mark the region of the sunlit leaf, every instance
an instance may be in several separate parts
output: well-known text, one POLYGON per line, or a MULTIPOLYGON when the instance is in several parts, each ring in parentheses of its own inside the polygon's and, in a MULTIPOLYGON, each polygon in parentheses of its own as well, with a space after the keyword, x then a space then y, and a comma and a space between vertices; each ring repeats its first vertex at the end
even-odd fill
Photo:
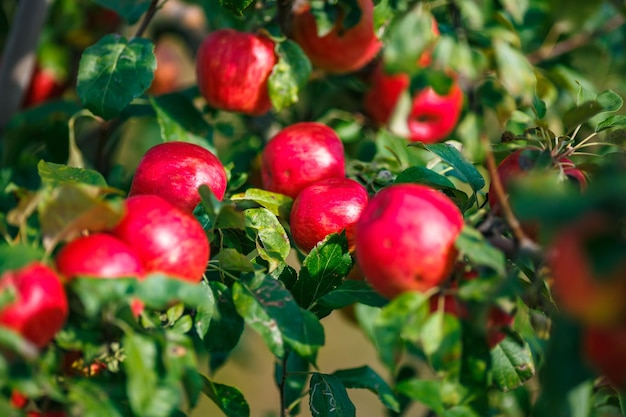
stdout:
POLYGON ((243 193, 235 194, 231 196, 231 200, 236 201, 252 201, 262 206, 271 211, 274 215, 279 216, 289 213, 290 208, 293 200, 289 197, 282 194, 272 192, 256 188, 249 188, 243 193))
POLYGON ((65 165, 42 161, 37 164, 38 173, 42 181, 42 185, 52 188, 63 184, 74 183, 79 183, 103 187, 107 186, 106 181, 102 175, 97 171, 91 169, 87 169, 72 167, 65 165))
POLYGON ((246 230, 249 237, 257 242, 257 248, 261 257, 270 263, 270 270, 275 269, 279 263, 284 262, 289 254, 291 249, 290 241, 283 227, 275 215, 267 209, 263 208, 248 209, 244 211, 246 230))
POLYGON ((269 77, 268 86, 269 95, 273 106, 277 112, 293 104, 298 102, 300 92, 306 84, 312 71, 311 63, 300 47, 294 41, 287 40, 276 44, 276 51, 278 59, 269 77))

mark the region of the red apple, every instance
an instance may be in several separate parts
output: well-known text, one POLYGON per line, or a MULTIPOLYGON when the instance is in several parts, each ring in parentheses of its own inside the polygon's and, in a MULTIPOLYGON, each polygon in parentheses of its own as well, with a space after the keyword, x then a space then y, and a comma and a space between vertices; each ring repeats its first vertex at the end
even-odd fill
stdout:
POLYGON ((27 412, 26 415, 28 417, 67 417, 67 416, 66 412, 58 410, 59 411, 45 411, 39 412, 35 411, 27 412))
POLYGON ((368 194, 365 188, 359 183, 353 180, 345 178, 329 178, 315 183, 307 187, 300 192, 294 202, 290 216, 290 222, 291 232, 295 243, 303 252, 308 253, 329 234, 339 232, 345 229, 350 249, 354 250, 354 228, 357 221, 368 202, 368 194))
POLYGON ((38 347, 43 349, 63 326, 68 316, 68 300, 62 284, 56 273, 50 268, 39 262, 34 262, 20 269, 5 272, 0 278, 0 291, 13 291, 15 299, 0 309, 0 325, 15 331, 38 347))
MULTIPOLYGON (((541 151, 538 149, 526 148, 528 149, 519 149, 513 152, 506 157, 498 164, 497 171, 500 180, 505 190, 511 182, 525 175, 535 169, 537 159, 541 151)), ((569 158, 563 157, 559 157, 557 162, 554 165, 554 169, 562 169, 564 174, 573 181, 576 182, 581 191, 585 190, 587 185, 587 181, 585 176, 574 164, 569 158)), ((489 187, 488 200, 491 207, 495 214, 499 214, 499 206, 492 182, 489 187)))
POLYGON ((360 267, 373 288, 385 297, 392 298, 405 291, 426 291, 438 285, 448 278, 453 269, 458 252, 454 245, 455 241, 463 226, 463 217, 456 205, 445 195, 433 189, 418 184, 395 184, 382 189, 369 202, 356 225, 356 257, 360 267))
POLYGON ((249 33, 239 32, 232 29, 221 29, 210 33, 205 39, 199 48, 196 60, 196 70, 198 85, 201 93, 210 105, 218 109, 253 115, 261 115, 268 112, 272 106, 268 91, 268 78, 277 60, 274 51, 274 42, 265 36, 249 33))
POLYGON ((303 2, 295 8, 293 20, 293 38, 298 43, 315 66, 333 73, 346 73, 358 70, 374 58, 383 45, 374 32, 373 15, 373 2, 369 0, 358 0, 358 4, 361 11, 361 18, 357 24, 347 29, 344 28, 344 18, 341 14, 330 32, 320 37, 314 17, 310 10, 309 2, 303 2))
POLYGON ((626 260, 622 259, 602 260, 608 267, 602 272, 593 267, 591 250, 602 251, 607 241, 614 245, 613 240, 619 232, 616 228, 615 220, 596 214, 590 214, 559 232, 550 245, 547 259, 553 279, 553 290, 556 303, 563 311, 589 325, 611 325, 626 321, 626 260))
POLYGON ((210 254, 210 248, 207 237, 200 223, 191 215, 179 209, 162 198, 155 195, 138 195, 126 199, 126 214, 118 225, 111 232, 136 250, 138 257, 142 262, 146 273, 161 272, 186 281, 198 282, 202 279, 210 254))
POLYGON ((318 181, 328 178, 345 178, 345 158, 343 145, 337 134, 329 127, 317 122, 300 122, 287 127, 282 130, 269 141, 262 154, 261 167, 262 182, 265 189, 270 191, 284 194, 293 198, 304 188, 318 181))
POLYGON ((605 375, 610 383, 616 388, 620 390, 626 389, 626 328, 623 324, 617 327, 589 327, 584 330, 583 341, 583 353, 590 366, 601 374, 605 375))
MULTIPOLYGON (((448 92, 445 96, 438 95, 431 86, 415 93, 412 98, 411 108, 407 119, 408 139, 413 142, 436 143, 446 138, 455 128, 460 116, 463 103, 463 92, 454 80, 448 92)), ((388 123, 395 109, 401 94, 409 88, 410 82, 409 76, 403 73, 392 75, 386 74, 381 63, 374 69, 371 80, 370 89, 366 94, 364 101, 365 110, 376 122, 383 125, 388 123)))
POLYGON ((32 107, 41 104, 47 101, 58 97, 63 93, 66 84, 58 79, 58 77, 51 69, 44 69, 37 65, 34 70, 31 81, 23 99, 23 108, 32 107))
POLYGON ((25 408, 28 403, 29 399, 24 395, 18 391, 14 390, 11 393, 11 397, 10 402, 11 406, 18 409, 22 409, 25 408))
POLYGON ((154 52, 157 65, 154 73, 154 77, 148 91, 154 95, 159 95, 169 93, 175 91, 179 86, 179 80, 182 75, 183 69, 179 58, 175 52, 172 45, 162 42, 157 42, 154 52))
POLYGON ((157 195, 184 210, 191 213, 201 200, 198 187, 204 184, 208 186, 219 200, 223 199, 227 184, 227 176, 223 165, 215 155, 206 149, 198 145, 185 142, 165 142, 150 148, 143 156, 136 170, 128 196, 148 194, 157 195))
POLYGON ((69 280, 78 276, 89 276, 105 278, 130 277, 143 277, 144 270, 141 261, 134 250, 121 240, 109 234, 103 233, 96 233, 91 235, 77 238, 63 246, 55 257, 57 270, 69 280))

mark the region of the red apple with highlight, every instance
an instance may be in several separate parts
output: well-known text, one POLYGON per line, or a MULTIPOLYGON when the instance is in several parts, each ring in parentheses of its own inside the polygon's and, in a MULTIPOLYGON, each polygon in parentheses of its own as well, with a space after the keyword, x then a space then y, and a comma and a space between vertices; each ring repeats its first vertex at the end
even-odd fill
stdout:
POLYGON ((191 213, 200 202, 201 198, 198 189, 202 184, 208 186, 219 200, 223 199, 227 185, 227 174, 221 161, 210 151, 198 145, 186 142, 165 142, 152 147, 144 155, 140 161, 134 175, 128 196, 149 194, 157 195, 184 210, 191 213))
POLYGON ((302 189, 320 180, 330 178, 345 178, 345 158, 343 145, 339 137, 334 130, 327 126, 316 122, 301 122, 286 127, 273 137, 263 150, 261 162, 261 173, 263 186, 266 190, 283 194, 295 198, 302 189))
POLYGON ((319 181, 307 187, 300 192, 294 202, 290 216, 290 223, 291 231, 295 244, 305 253, 310 252, 318 242, 322 241, 327 235, 345 230, 350 249, 354 251, 354 228, 357 221, 368 202, 368 194, 365 188, 358 182, 347 178, 331 178, 319 181))
POLYGON ((151 195, 137 195, 126 199, 126 214, 118 225, 112 230, 113 234, 135 249, 146 273, 160 272, 189 282, 199 282, 202 278, 210 256, 210 248, 207 237, 202 227, 195 217, 179 209, 159 196, 151 195))
POLYGON ((357 24, 349 28, 344 28, 344 16, 342 11, 332 29, 323 36, 319 36, 316 22, 308 2, 302 2, 295 7, 293 22, 293 38, 301 47, 314 65, 329 72, 338 74, 356 71, 364 66, 374 58, 383 45, 374 32, 373 15, 374 6, 372 0, 358 0, 358 6, 361 12, 361 17, 357 24))
POLYGON ((414 184, 395 184, 380 190, 369 202, 356 225, 356 257, 360 267, 373 288, 385 297, 392 298, 405 291, 426 291, 439 285, 448 278, 454 267, 458 252, 454 244, 463 226, 463 218, 459 209, 450 199, 440 192, 425 186, 414 184))
POLYGON ((209 105, 217 109, 253 115, 261 115, 267 113, 272 107, 268 91, 268 79, 277 60, 274 51, 274 42, 266 36, 250 33, 240 32, 233 29, 221 29, 210 33, 204 40, 199 48, 196 59, 196 70, 198 86, 201 93, 207 101, 209 105))

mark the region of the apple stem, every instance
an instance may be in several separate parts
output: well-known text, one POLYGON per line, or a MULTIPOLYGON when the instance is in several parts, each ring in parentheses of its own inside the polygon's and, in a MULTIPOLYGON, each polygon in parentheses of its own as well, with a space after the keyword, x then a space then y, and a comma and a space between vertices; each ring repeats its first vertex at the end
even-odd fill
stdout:
POLYGON ((156 13, 158 6, 159 0, 152 0, 147 11, 146 12, 138 28, 133 37, 138 38, 142 37, 148 26, 151 21, 156 13))
POLYGON ((497 166, 490 142, 487 136, 482 133, 481 140, 485 153, 486 163, 498 204, 499 204, 505 219, 511 228, 514 236, 518 243, 520 249, 531 254, 536 254, 540 253, 540 247, 528 237, 523 230, 518 219, 514 214, 509 203, 501 181, 497 171, 497 166))
POLYGON ((36 59, 36 50, 42 28, 45 22, 52 0, 18 1, 17 9, 11 26, 3 56, 3 61, 0 67, 0 92, 2 92, 2 100, 0 100, 0 132, 4 129, 14 114, 20 107, 31 79, 36 59))

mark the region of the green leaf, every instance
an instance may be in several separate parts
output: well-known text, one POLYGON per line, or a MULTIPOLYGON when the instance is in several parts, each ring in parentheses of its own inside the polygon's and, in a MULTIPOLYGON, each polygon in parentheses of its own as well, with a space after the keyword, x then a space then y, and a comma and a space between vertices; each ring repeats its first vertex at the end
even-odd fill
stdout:
POLYGON ((598 101, 592 100, 594 101, 587 101, 565 112, 562 117, 564 126, 566 131, 570 131, 582 124, 586 122, 594 116, 604 111, 603 107, 598 101))
POLYGON ((499 276, 505 276, 505 258, 503 253, 491 245, 483 236, 479 231, 466 224, 462 229, 460 234, 455 241, 455 247, 467 257, 474 264, 483 266, 487 266, 493 269, 499 276))
POLYGON ((267 275, 253 277, 237 282, 233 286, 233 300, 239 314, 243 317, 247 324, 258 332, 274 355, 280 358, 284 356, 286 345, 292 348, 301 356, 314 363, 319 347, 324 344, 322 327, 316 319, 312 319, 309 312, 305 313, 297 304, 289 291, 284 288, 283 283, 267 275))
POLYGON ((417 63, 420 57, 435 38, 432 27, 433 23, 433 18, 431 14, 421 7, 406 14, 395 23, 388 31, 386 35, 387 39, 383 53, 384 67, 386 72, 390 74, 404 73, 413 74, 418 68, 417 63))
POLYGON ((278 57, 278 61, 274 66, 268 81, 268 91, 272 104, 276 111, 280 111, 299 101, 300 92, 306 84, 312 71, 312 67, 311 63, 298 44, 290 40, 287 40, 276 44, 275 50, 278 57))
POLYGON ((85 310, 85 314, 91 318, 95 318, 101 311, 104 305, 122 302, 126 302, 135 291, 138 281, 134 278, 124 278, 108 279, 84 277, 79 277, 74 279, 70 282, 69 287, 73 293, 77 294, 85 310))
POLYGON ((83 105, 88 108, 91 112, 108 120, 117 116, 134 99, 139 96, 149 87, 153 80, 153 74, 156 68, 156 60, 154 54, 154 46, 151 41, 143 38, 134 38, 129 41, 120 35, 112 34, 100 39, 96 44, 85 49, 80 60, 78 75, 77 92, 83 105))
MULTIPOLYGON (((238 314, 234 303, 231 289, 220 282, 210 281, 209 286, 212 292, 215 302, 211 311, 204 312, 205 317, 210 316, 210 321, 203 324, 199 331, 204 343, 205 348, 211 354, 210 363, 210 368, 213 372, 222 365, 229 355, 232 350, 237 346, 244 329, 244 319, 238 314), (208 323, 208 328, 205 333, 201 333, 208 323)), ((199 313, 204 310, 198 310, 199 313)))
POLYGON ((164 349, 163 360, 166 372, 166 376, 168 383, 175 385, 182 383, 186 397, 186 401, 193 409, 197 404, 199 397, 202 392, 203 384, 202 376, 198 371, 198 365, 194 348, 194 344, 191 338, 186 337, 181 334, 177 335, 170 331, 166 336, 164 349))
POLYGON ((382 362, 391 370, 395 369, 398 351, 403 345, 404 339, 407 338, 414 340, 418 339, 421 327, 427 318, 429 313, 428 298, 425 294, 418 292, 405 292, 392 300, 389 304, 382 308, 381 313, 374 322, 372 330, 375 344, 382 362))
POLYGON ((287 215, 290 211, 293 199, 285 195, 264 190, 255 188, 249 188, 243 193, 235 194, 231 196, 231 201, 251 201, 256 203, 269 210, 273 214, 280 217, 281 216, 287 218, 287 215))
POLYGON ((609 112, 613 112, 617 111, 623 107, 624 101, 621 96, 612 90, 608 89, 603 91, 597 95, 595 99, 602 107, 604 111, 609 112))
POLYGON ((396 391, 410 398, 423 404, 433 411, 438 415, 444 414, 444 405, 441 396, 441 382, 438 380, 429 380, 413 378, 412 379, 404 380, 397 384, 396 391))
POLYGON ((136 294, 148 306, 155 309, 163 309, 175 303, 181 302, 190 307, 204 306, 204 308, 209 308, 207 303, 211 304, 212 294, 207 286, 201 283, 192 283, 157 273, 152 273, 139 283, 136 294))
POLYGON ((340 286, 352 267, 352 259, 348 249, 348 244, 344 233, 340 234, 333 233, 329 235, 310 252, 303 262, 299 275, 298 280, 292 289, 293 296, 303 308, 309 308, 316 300, 340 286))
POLYGON ((533 67, 519 49, 514 48, 507 41, 496 38, 494 40, 495 56, 498 68, 499 77, 503 85, 510 94, 515 97, 525 97, 530 101, 532 97, 530 92, 534 91, 536 83, 536 77, 533 71, 533 67))
POLYGON ((33 262, 43 260, 45 253, 41 248, 29 246, 24 244, 11 245, 1 244, 0 247, 0 275, 7 271, 19 269, 33 262))
POLYGON ((133 24, 137 22, 142 15, 148 10, 151 2, 150 0, 94 0, 99 4, 104 7, 112 10, 128 21, 129 24, 133 24))
POLYGON ((596 132, 600 132, 604 130, 616 127, 621 127, 626 126, 626 115, 614 115, 608 117, 604 120, 598 124, 595 130, 596 132))
POLYGON ((160 364, 157 342, 147 336, 131 333, 124 336, 122 344, 126 356, 123 365, 128 377, 127 384, 127 393, 131 409, 135 414, 150 417, 168 417, 178 405, 182 399, 179 390, 174 390, 166 385, 161 384, 157 371, 160 364))
POLYGON ((252 4, 254 0, 219 0, 220 6, 227 10, 231 12, 236 16, 243 16, 243 12, 246 8, 252 4))
POLYGON ((110 394, 103 386, 86 379, 80 379, 70 385, 69 389, 68 398, 72 405, 72 410, 79 410, 79 415, 105 417, 122 417, 124 413, 116 407, 117 403, 111 400, 110 394))
POLYGON ((356 417, 356 410, 353 404, 349 398, 345 387, 342 382, 337 376, 318 373, 313 373, 310 383, 309 396, 309 405, 312 417, 356 417))
POLYGON ((206 377, 202 375, 203 387, 203 393, 214 402, 227 417, 250 417, 250 412, 249 405, 242 394, 237 388, 211 381, 206 377))
POLYGON ((255 268, 252 262, 244 255, 239 252, 235 249, 231 248, 225 248, 218 253, 215 258, 219 263, 220 267, 225 270, 231 271, 246 272, 254 272, 255 268))
POLYGON ((43 186, 53 188, 63 184, 74 183, 86 184, 96 186, 103 187, 107 186, 106 181, 100 173, 94 170, 81 168, 72 167, 62 164, 57 164, 41 160, 37 165, 37 169, 43 186))
POLYGON ((156 113, 157 119, 161 132, 162 139, 166 142, 173 141, 179 141, 190 142, 199 145, 208 149, 212 152, 216 153, 212 140, 213 130, 211 126, 207 123, 202 114, 194 105, 192 101, 185 95, 181 93, 173 93, 150 98, 150 102, 156 113))
POLYGON ((424 324, 421 331, 421 341, 424 352, 427 356, 432 367, 437 372, 454 375, 458 375, 461 365, 461 354, 462 350, 461 337, 461 326, 458 318, 450 314, 446 314, 442 311, 437 311, 430 315, 424 324))
POLYGON ((415 145, 425 149, 437 155, 442 160, 454 168, 454 174, 462 180, 470 185, 475 192, 481 190, 485 185, 485 180, 477 169, 464 157, 462 153, 452 146, 446 143, 428 144, 416 143, 415 145))
POLYGON ((270 263, 270 271, 275 269, 279 264, 284 262, 289 254, 291 249, 290 241, 283 227, 276 216, 270 210, 263 208, 253 208, 244 211, 246 232, 250 239, 256 242, 257 248, 261 257, 270 263))
POLYGON ((372 369, 368 365, 356 368, 335 371, 332 375, 339 378, 346 388, 364 388, 376 394, 384 405, 391 410, 397 412, 399 411, 399 403, 389 385, 372 369))
POLYGON ((527 11, 529 7, 529 0, 503 0, 502 3, 504 8, 513 18, 517 24, 522 24, 527 11))
POLYGON ((274 379, 277 386, 279 387, 284 377, 284 389, 285 403, 291 410, 291 415, 298 415, 300 408, 300 403, 303 391, 308 379, 308 372, 310 367, 310 363, 297 355, 289 354, 286 361, 277 361, 275 365, 274 379))
POLYGON ((433 171, 433 170, 420 166, 413 166, 403 171, 399 174, 394 182, 397 183, 414 183, 426 185, 435 189, 455 188, 454 184, 446 177, 433 171))
POLYGON ((346 279, 340 286, 321 297, 317 301, 317 308, 324 310, 332 310, 342 308, 356 302, 376 307, 382 307, 388 303, 388 300, 375 291, 368 282, 358 280, 346 279))
POLYGON ((493 380, 495 385, 504 392, 515 389, 522 385, 535 374, 535 368, 531 352, 527 344, 521 345, 516 341, 507 337, 491 350, 493 380))

